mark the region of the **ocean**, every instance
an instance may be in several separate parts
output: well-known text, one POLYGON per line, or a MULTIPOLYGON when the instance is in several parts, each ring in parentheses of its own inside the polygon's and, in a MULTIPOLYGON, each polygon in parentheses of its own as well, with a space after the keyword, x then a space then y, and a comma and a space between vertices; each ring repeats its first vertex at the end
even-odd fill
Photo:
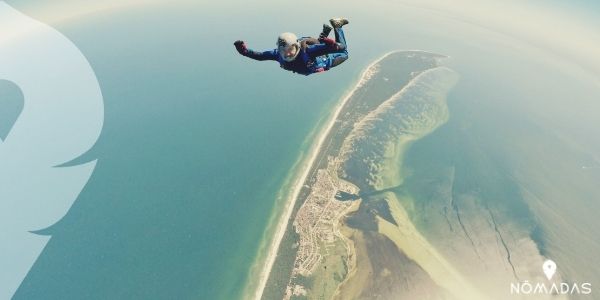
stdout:
MULTIPOLYGON (((174 7, 164 5, 111 10, 68 19, 52 25, 74 42, 85 55, 94 69, 101 85, 105 107, 105 122, 101 136, 94 148, 71 164, 98 159, 97 167, 90 180, 66 216, 58 223, 42 231, 52 238, 17 292, 14 299, 73 299, 77 298, 98 299, 132 298, 143 299, 234 299, 240 297, 285 177, 307 146, 305 140, 357 75, 362 66, 349 60, 339 72, 306 77, 283 71, 273 62, 256 62, 237 55, 232 42, 245 36, 252 48, 272 47, 280 30, 252 16, 245 17, 264 33, 240 31, 225 18, 227 5, 200 10, 195 4, 174 7)), ((310 25, 314 35, 318 34, 321 23, 310 25)))

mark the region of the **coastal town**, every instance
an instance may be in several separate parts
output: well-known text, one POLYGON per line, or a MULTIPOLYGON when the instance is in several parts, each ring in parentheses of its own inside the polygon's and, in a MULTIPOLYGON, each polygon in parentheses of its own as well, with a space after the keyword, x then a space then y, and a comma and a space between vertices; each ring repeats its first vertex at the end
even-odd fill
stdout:
POLYGON ((293 295, 299 296, 305 294, 305 288, 301 285, 292 283, 298 275, 306 277, 312 276, 318 265, 324 261, 324 255, 336 254, 346 260, 345 265, 350 264, 349 260, 353 259, 352 251, 347 239, 343 236, 338 227, 342 217, 357 204, 359 188, 350 183, 336 177, 338 164, 336 159, 329 157, 328 162, 328 169, 318 169, 316 179, 312 186, 311 192, 300 209, 294 222, 294 228, 301 238, 298 242, 298 253, 284 299, 289 299, 293 295))

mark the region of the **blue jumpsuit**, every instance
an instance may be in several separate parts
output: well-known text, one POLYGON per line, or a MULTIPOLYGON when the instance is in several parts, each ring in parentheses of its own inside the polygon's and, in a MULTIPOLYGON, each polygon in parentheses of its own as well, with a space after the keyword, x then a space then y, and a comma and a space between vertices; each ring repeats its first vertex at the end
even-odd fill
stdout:
POLYGON ((313 45, 308 45, 300 49, 296 59, 290 62, 283 60, 277 49, 261 52, 248 49, 243 55, 253 59, 261 61, 268 60, 273 60, 278 61, 280 65, 283 69, 304 75, 309 75, 315 73, 326 71, 344 62, 348 57, 347 46, 342 28, 335 28, 335 35, 336 38, 335 43, 321 43, 313 45))

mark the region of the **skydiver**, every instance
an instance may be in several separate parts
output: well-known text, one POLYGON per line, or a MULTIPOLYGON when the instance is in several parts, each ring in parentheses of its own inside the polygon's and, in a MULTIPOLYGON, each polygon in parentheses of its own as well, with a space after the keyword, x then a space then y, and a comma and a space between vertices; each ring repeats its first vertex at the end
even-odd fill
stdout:
POLYGON ((242 55, 259 61, 272 60, 279 62, 281 68, 298 74, 307 75, 326 71, 341 64, 348 59, 348 54, 347 47, 342 27, 350 22, 344 18, 334 18, 330 20, 331 26, 327 25, 323 25, 323 30, 318 39, 312 38, 304 38, 298 39, 296 35, 289 32, 283 33, 278 37, 276 49, 261 52, 248 49, 244 41, 239 40, 234 43, 237 51, 242 55), (335 35, 335 40, 328 38, 329 33, 333 28, 335 35))

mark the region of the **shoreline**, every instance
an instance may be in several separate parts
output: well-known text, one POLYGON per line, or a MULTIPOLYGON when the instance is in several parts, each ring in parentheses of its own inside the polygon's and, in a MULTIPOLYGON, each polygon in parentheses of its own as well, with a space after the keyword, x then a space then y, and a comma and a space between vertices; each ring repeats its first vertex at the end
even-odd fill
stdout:
POLYGON ((274 237, 270 244, 267 256, 263 267, 259 274, 259 280, 255 291, 250 299, 260 300, 262 296, 276 258, 277 254, 295 205, 303 185, 308 177, 325 141, 342 109, 358 88, 360 88, 370 74, 369 70, 386 57, 401 50, 389 51, 371 63, 363 70, 359 79, 350 92, 348 92, 336 106, 334 111, 329 117, 324 127, 317 136, 317 142, 312 144, 309 150, 309 154, 306 161, 301 164, 300 177, 295 178, 291 194, 288 194, 282 214, 277 222, 274 237))

